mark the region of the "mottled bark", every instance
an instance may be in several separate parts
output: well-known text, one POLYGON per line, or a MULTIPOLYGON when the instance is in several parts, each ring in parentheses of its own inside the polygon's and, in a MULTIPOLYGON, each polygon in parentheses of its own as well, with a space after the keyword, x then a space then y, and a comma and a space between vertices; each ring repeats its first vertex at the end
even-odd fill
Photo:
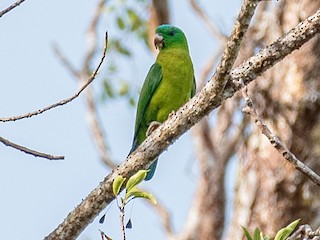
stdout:
MULTIPOLYGON (((234 207, 234 213, 228 239, 239 239, 243 236, 240 225, 247 226, 251 229, 259 227, 266 233, 272 235, 283 226, 300 217, 302 223, 308 223, 315 227, 320 225, 319 211, 320 201, 320 188, 283 160, 282 156, 273 148, 264 136, 258 131, 256 127, 252 126, 250 134, 239 155, 240 163, 234 207)), ((265 73, 260 80, 250 86, 250 94, 260 115, 294 154, 301 159, 315 171, 320 173, 319 136, 320 96, 320 39, 317 37, 265 73)), ((264 21, 256 21, 250 33, 250 40, 246 42, 244 54, 268 44, 301 21, 320 7, 320 2, 311 0, 294 0, 290 1, 282 1, 277 7, 267 6, 262 14, 264 21)))

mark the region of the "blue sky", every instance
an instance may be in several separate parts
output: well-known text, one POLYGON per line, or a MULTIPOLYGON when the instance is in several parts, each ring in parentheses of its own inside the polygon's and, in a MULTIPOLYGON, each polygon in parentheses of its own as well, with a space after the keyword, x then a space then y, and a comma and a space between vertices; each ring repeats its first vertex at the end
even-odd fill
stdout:
MULTIPOLYGON (((110 171, 101 162, 88 129, 84 100, 81 96, 71 103, 32 118, 0 124, 0 135, 16 143, 41 151, 66 157, 65 161, 50 161, 28 155, 0 144, 0 222, 2 239, 41 239, 52 231, 66 216, 110 171)), ((77 83, 56 58, 52 49, 52 43, 58 43, 68 57, 76 66, 80 66, 86 45, 86 29, 95 7, 96 1, 78 1, 72 0, 63 2, 53 1, 27 0, 22 5, 0 18, 0 64, 1 68, 0 117, 8 117, 33 111, 72 95, 78 88, 77 83)), ((161 156, 155 178, 151 181, 144 183, 144 187, 156 193, 158 197, 172 212, 175 230, 179 231, 183 225, 194 191, 197 174, 197 168, 193 153, 190 133, 187 133, 161 156)), ((122 100, 99 105, 99 112, 111 151, 112 158, 119 162, 124 160, 130 148, 132 139, 135 109, 129 107, 126 101, 122 100)), ((172 23, 182 28, 188 38, 190 51, 197 74, 216 49, 216 41, 208 32, 206 27, 200 22, 187 1, 173 0, 171 4, 172 23)), ((140 199, 134 203, 132 213, 133 229, 128 232, 128 239, 148 239, 150 235, 155 240, 164 238, 161 223, 153 210, 140 199)), ((133 38, 125 40, 135 53, 136 62, 123 60, 123 75, 133 81, 132 85, 139 89, 149 68, 155 57, 133 38), (132 69, 135 69, 136 76, 131 79, 132 69)), ((208 1, 202 0, 201 4, 213 20, 225 33, 229 33, 240 5, 240 1, 208 1)), ((99 217, 82 233, 79 239, 100 239, 98 228, 102 230, 115 239, 120 239, 119 214, 117 206, 113 204, 108 208, 105 225, 98 224, 99 217)), ((108 30, 110 38, 118 36, 110 18, 104 16, 98 29, 102 40, 104 31, 108 30)), ((0 9, 9 6, 13 1, 1 0, 0 9)), ((102 85, 98 81, 93 84, 96 91, 102 85)), ((130 205, 126 212, 130 215, 130 205)), ((104 65, 111 61, 107 58, 104 65)), ((98 63, 100 53, 96 59, 98 63)), ((103 75, 101 71, 99 77, 103 75)))

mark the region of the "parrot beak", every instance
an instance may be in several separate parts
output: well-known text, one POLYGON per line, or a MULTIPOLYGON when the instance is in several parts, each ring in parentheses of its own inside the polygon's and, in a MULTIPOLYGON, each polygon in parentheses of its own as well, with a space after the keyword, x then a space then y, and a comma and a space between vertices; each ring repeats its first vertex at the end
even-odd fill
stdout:
POLYGON ((159 35, 161 34, 156 34, 154 40, 154 44, 156 49, 159 49, 157 48, 161 49, 164 45, 164 40, 163 36, 159 35))

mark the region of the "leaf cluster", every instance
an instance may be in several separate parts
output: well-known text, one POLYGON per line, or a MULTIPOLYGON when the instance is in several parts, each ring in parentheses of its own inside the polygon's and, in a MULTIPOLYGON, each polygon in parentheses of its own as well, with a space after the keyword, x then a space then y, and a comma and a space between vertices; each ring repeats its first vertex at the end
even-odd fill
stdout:
MULTIPOLYGON (((294 230, 298 224, 300 220, 299 218, 284 228, 280 229, 277 233, 273 240, 283 240, 287 239, 294 230)), ((247 228, 246 228, 242 226, 244 232, 247 239, 248 240, 269 240, 273 239, 268 236, 264 236, 264 235, 260 229, 258 228, 255 229, 253 235, 250 234, 247 228)))
MULTIPOLYGON (((128 45, 132 43, 132 37, 136 40, 142 42, 144 46, 148 46, 147 15, 146 13, 149 6, 149 1, 139 0, 134 1, 133 5, 124 0, 114 0, 109 2, 104 11, 108 21, 112 24, 113 32, 112 37, 110 37, 108 47, 109 60, 102 84, 103 85, 101 97, 102 101, 119 98, 125 98, 131 107, 135 105, 135 101, 134 101, 136 93, 130 85, 129 81, 123 78, 122 74, 124 65, 120 62, 123 57, 125 61, 131 61, 134 56, 134 50, 128 45)), ((135 73, 132 74, 134 77, 135 73)))
MULTIPOLYGON (((156 205, 157 203, 156 199, 153 196, 153 195, 145 191, 142 191, 137 188, 137 185, 143 181, 146 177, 148 170, 141 170, 137 172, 137 173, 130 177, 125 186, 125 193, 124 197, 121 197, 121 202, 124 206, 125 205, 130 201, 133 199, 138 198, 143 198, 148 199, 152 203, 156 205)), ((126 179, 119 175, 115 179, 113 183, 113 193, 117 198, 119 194, 124 183, 125 183, 126 179)))

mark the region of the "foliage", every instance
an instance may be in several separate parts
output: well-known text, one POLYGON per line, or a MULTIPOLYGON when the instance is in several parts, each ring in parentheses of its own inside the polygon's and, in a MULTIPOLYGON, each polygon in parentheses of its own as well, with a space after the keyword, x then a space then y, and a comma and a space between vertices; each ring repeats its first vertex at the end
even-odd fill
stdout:
MULTIPOLYGON (((153 203, 153 205, 157 203, 155 197, 154 199, 153 195, 147 192, 139 190, 136 186, 143 181, 146 177, 148 170, 140 170, 135 174, 131 177, 129 179, 126 184, 125 189, 125 193, 124 197, 120 197, 122 203, 125 205, 130 201, 135 198, 143 198, 147 199, 153 203)), ((116 198, 117 198, 122 187, 126 179, 119 175, 115 179, 113 183, 113 192, 116 198)))
MULTIPOLYGON (((110 25, 106 27, 111 31, 108 47, 109 61, 107 66, 106 73, 102 75, 106 76, 103 80, 103 91, 101 95, 103 101, 119 98, 125 98, 131 106, 135 105, 135 101, 134 101, 136 93, 130 85, 130 81, 135 80, 135 79, 126 80, 127 77, 123 77, 123 72, 124 65, 121 60, 126 62, 135 60, 134 52, 130 47, 129 42, 132 43, 132 36, 136 40, 143 43, 144 46, 148 46, 147 25, 147 18, 145 9, 149 6, 149 1, 139 0, 130 5, 127 1, 121 0, 113 0, 115 1, 110 1, 105 9, 105 13, 107 20, 110 25)), ((133 76, 137 75, 134 71, 132 75, 133 76)))
MULTIPOLYGON (((125 206, 132 200, 136 198, 142 198, 147 199, 156 206, 157 202, 153 195, 145 191, 140 190, 136 187, 140 183, 146 178, 148 170, 139 170, 138 172, 129 178, 127 183, 125 178, 119 175, 114 179, 112 187, 113 193, 116 198, 117 204, 120 211, 120 219, 122 227, 123 235, 125 234, 124 231, 125 228, 132 228, 132 223, 130 218, 124 228, 124 214, 125 206), (126 181, 124 196, 119 196, 120 192, 123 187, 126 181)), ((100 230, 101 235, 102 239, 112 240, 112 239, 100 230)), ((100 218, 99 223, 103 223, 105 219, 105 214, 100 218)))
MULTIPOLYGON (((286 227, 279 230, 273 240, 284 240, 288 238, 290 234, 291 234, 298 224, 300 220, 301 219, 298 219, 291 223, 286 227)), ((254 231, 253 236, 249 233, 248 229, 242 226, 244 233, 247 239, 248 240, 268 240, 272 239, 268 236, 264 236, 262 232, 259 228, 256 228, 254 231)))

